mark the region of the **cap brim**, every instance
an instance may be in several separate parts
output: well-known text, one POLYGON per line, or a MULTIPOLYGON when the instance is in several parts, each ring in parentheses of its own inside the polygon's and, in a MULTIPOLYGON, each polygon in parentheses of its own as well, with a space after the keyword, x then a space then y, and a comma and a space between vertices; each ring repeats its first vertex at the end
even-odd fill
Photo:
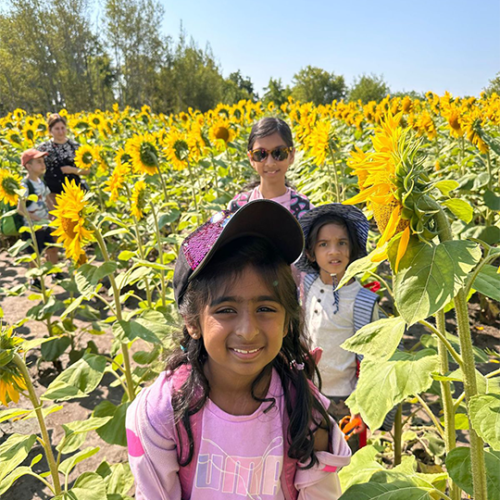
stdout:
POLYGON ((242 207, 229 219, 214 245, 191 275, 189 281, 196 277, 219 249, 234 239, 244 236, 253 236, 265 238, 273 244, 288 264, 294 263, 300 256, 304 247, 304 236, 300 225, 293 215, 281 205, 271 200, 262 199, 250 202, 242 207))

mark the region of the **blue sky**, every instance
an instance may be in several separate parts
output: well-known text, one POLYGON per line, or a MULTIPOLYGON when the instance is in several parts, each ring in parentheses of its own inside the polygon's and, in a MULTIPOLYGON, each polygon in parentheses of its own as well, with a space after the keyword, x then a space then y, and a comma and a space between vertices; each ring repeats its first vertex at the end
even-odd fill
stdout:
POLYGON ((262 0, 245 1, 233 0, 159 0, 165 8, 164 32, 177 39, 181 21, 188 36, 193 37, 202 49, 209 43, 225 75, 240 68, 243 75, 251 78, 259 94, 271 78, 281 78, 285 85, 290 84, 294 74, 307 65, 313 65, 344 76, 348 85, 361 73, 382 75, 392 91, 413 90, 420 92, 431 90, 440 94, 447 90, 454 95, 477 95, 500 70, 500 0, 421 0, 417 1, 359 0, 354 2, 333 0, 288 1, 262 0))

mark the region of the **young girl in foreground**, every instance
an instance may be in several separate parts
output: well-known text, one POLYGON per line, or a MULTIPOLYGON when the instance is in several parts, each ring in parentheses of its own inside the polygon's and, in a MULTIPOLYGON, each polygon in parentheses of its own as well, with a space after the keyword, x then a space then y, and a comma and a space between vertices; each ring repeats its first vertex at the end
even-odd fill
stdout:
POLYGON ((337 470, 349 463, 350 453, 342 434, 326 411, 329 401, 320 394, 311 381, 316 368, 302 339, 300 306, 289 266, 302 252, 303 238, 299 224, 286 209, 269 200, 259 200, 248 204, 235 214, 226 211, 217 214, 185 239, 174 272, 174 292, 184 324, 181 348, 169 359, 167 368, 153 385, 143 390, 127 412, 127 432, 130 463, 136 482, 136 498, 149 500, 212 499, 336 499, 341 495, 337 470))
POLYGON ((247 185, 247 190, 235 196, 228 205, 228 209, 234 212, 250 201, 261 199, 270 199, 280 204, 289 210, 297 219, 313 207, 307 197, 287 186, 285 177, 289 167, 294 163, 295 151, 291 129, 285 121, 274 117, 266 117, 257 122, 252 128, 248 142, 247 153, 248 159, 260 178, 260 182, 247 185))
MULTIPOLYGON (((353 336, 358 329, 371 322, 379 320, 378 295, 364 288, 354 277, 338 291, 337 286, 351 263, 367 254, 366 248, 369 224, 362 212, 355 207, 339 204, 330 204, 314 208, 299 220, 306 240, 305 252, 295 266, 303 273, 301 278, 301 296, 305 311, 307 329, 314 346, 322 347, 324 353, 319 364, 322 382, 322 390, 332 401, 330 412, 338 421, 350 413, 344 402, 354 390, 357 382, 359 361, 354 353, 345 350, 340 346, 344 341, 353 336)), ((349 441, 350 446, 355 450, 364 444, 365 426, 356 414, 352 418, 358 417, 359 424, 354 430, 354 434, 362 434, 349 441)), ((389 428, 393 425, 388 421, 389 428)))

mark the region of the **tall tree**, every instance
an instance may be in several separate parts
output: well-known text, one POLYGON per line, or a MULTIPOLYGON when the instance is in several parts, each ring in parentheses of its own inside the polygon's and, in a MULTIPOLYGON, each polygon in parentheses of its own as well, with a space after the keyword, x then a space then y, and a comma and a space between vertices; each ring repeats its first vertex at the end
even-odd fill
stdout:
POLYGON ((296 99, 303 102, 312 102, 317 105, 322 104, 328 104, 335 100, 340 100, 346 97, 347 87, 343 76, 338 76, 333 73, 330 73, 320 68, 311 66, 307 66, 294 75, 292 82, 292 96, 296 99))
POLYGON ((91 30, 88 12, 88 0, 10 0, 10 9, 0 17, 0 43, 2 54, 0 61, 0 87, 1 103, 8 111, 14 107, 23 107, 30 111, 46 111, 65 107, 70 111, 92 108, 104 104, 98 97, 104 95, 106 82, 97 74, 91 74, 97 68, 91 65, 92 58, 105 55, 96 37, 91 30))
POLYGON ((174 111, 185 111, 190 107, 204 111, 212 108, 222 100, 223 95, 224 79, 209 46, 204 51, 200 49, 192 38, 188 44, 182 31, 176 47, 172 65, 172 84, 175 92, 174 111))
POLYGON ((169 40, 160 34, 161 25, 164 14, 164 10, 160 3, 154 0, 107 0, 105 5, 106 19, 106 36, 109 44, 116 69, 116 90, 121 104, 139 107, 144 104, 152 105, 157 91, 159 76, 163 67, 169 63, 169 40))
POLYGON ((223 97, 223 101, 228 104, 234 104, 242 100, 249 100, 256 101, 258 100, 258 96, 254 89, 253 83, 249 77, 242 77, 240 70, 231 73, 224 83, 223 97))
POLYGON ((382 76, 378 76, 373 74, 369 75, 364 74, 354 80, 355 81, 349 93, 349 101, 355 101, 360 100, 365 104, 371 101, 375 101, 378 102, 385 98, 390 92, 389 86, 387 85, 382 76))
POLYGON ((484 91, 487 95, 487 96, 491 96, 494 92, 500 96, 500 72, 498 72, 495 77, 491 80, 490 81, 488 87, 485 88, 484 91))
POLYGON ((263 100, 266 105, 270 102, 274 102, 278 107, 285 102, 291 94, 291 89, 287 86, 288 87, 283 87, 281 78, 275 79, 271 77, 269 80, 267 87, 264 88, 263 100))

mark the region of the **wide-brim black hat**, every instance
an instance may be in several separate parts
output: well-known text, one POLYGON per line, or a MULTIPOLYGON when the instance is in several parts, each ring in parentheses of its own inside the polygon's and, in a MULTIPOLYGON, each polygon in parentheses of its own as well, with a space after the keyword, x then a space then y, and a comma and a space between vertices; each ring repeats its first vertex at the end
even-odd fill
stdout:
MULTIPOLYGON (((350 221, 354 227, 356 234, 352 236, 357 239, 361 252, 356 258, 362 257, 367 255, 367 242, 369 227, 369 223, 366 217, 361 210, 356 207, 348 205, 344 205, 339 203, 334 203, 316 207, 305 213, 299 220, 301 226, 304 234, 305 241, 307 241, 310 231, 318 219, 324 216, 329 215, 335 216, 350 221)), ((299 270, 308 273, 318 272, 311 264, 307 257, 305 249, 295 265, 299 270)))
POLYGON ((271 242, 287 263, 291 264, 298 259, 304 249, 304 237, 301 227, 293 215, 281 205, 271 200, 263 199, 250 202, 242 207, 236 213, 226 210, 216 213, 205 223, 188 236, 182 243, 175 267, 173 283, 175 299, 179 305, 190 281, 198 275, 207 265, 219 249, 234 239, 244 236, 254 236, 264 238, 271 242))

